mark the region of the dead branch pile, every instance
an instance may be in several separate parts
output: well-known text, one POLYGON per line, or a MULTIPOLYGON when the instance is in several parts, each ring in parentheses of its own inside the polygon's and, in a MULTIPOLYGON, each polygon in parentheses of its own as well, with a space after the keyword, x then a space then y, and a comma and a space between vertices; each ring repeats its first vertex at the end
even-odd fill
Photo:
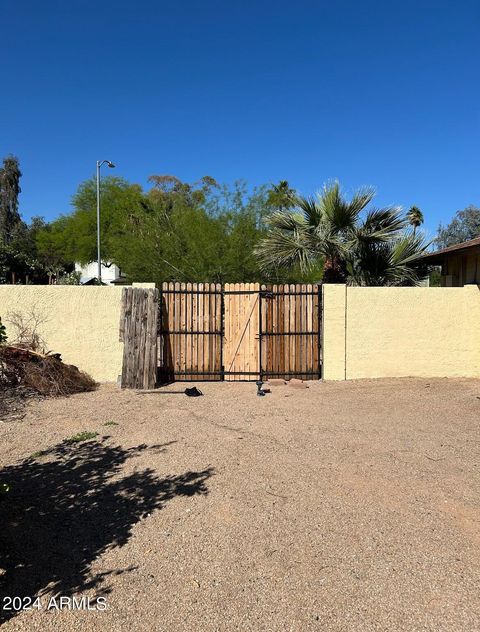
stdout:
POLYGON ((32 350, 19 347, 6 345, 0 347, 0 386, 14 388, 20 386, 25 389, 31 390, 43 396, 64 396, 76 393, 93 390, 97 387, 95 381, 87 374, 81 371, 75 366, 63 363, 60 354, 42 354, 32 350))

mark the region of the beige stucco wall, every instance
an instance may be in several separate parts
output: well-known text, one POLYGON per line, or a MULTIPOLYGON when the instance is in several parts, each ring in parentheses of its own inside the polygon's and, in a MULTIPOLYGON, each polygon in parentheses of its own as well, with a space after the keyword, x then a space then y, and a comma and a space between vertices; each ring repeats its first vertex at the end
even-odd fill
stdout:
POLYGON ((336 286, 324 286, 324 378, 337 380, 363 378, 414 376, 429 377, 456 377, 463 376, 480 377, 480 290, 476 285, 457 288, 371 288, 336 286), (344 312, 344 323, 342 332, 341 320, 342 300, 344 312))
MULTIPOLYGON (((363 288, 340 285, 324 285, 323 291, 323 374, 326 381, 362 378, 417 376, 426 377, 454 377, 463 376, 480 377, 480 291, 477 285, 453 288, 363 288)), ((7 328, 7 333, 12 337, 8 314, 15 311, 28 315, 33 309, 44 321, 39 330, 49 350, 60 352, 64 360, 88 372, 97 380, 115 382, 121 372, 123 345, 118 338, 122 287, 34 286, 6 286, 0 286, 0 315, 7 328)))
POLYGON ((341 380, 345 379, 345 358, 346 330, 345 326, 346 320, 346 285, 326 284, 322 286, 323 319, 322 324, 323 331, 322 352, 323 378, 327 380, 341 380))
POLYGON ((68 363, 74 364, 100 382, 115 381, 121 372, 123 344, 119 342, 119 334, 120 304, 122 291, 122 287, 52 286, 24 286, 0 285, 0 316, 7 329, 7 335, 13 336, 8 317, 9 312, 20 312, 27 315, 34 309, 45 321, 40 328, 40 332, 47 344, 47 349, 61 353, 63 360, 68 363))

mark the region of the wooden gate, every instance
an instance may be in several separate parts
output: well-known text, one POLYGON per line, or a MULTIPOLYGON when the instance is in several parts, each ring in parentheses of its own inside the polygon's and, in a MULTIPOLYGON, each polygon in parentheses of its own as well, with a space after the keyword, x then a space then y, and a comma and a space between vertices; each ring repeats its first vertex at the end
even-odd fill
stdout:
POLYGON ((223 300, 222 295, 222 288, 220 284, 164 283, 160 293, 159 350, 159 381, 164 382, 168 381, 217 380, 222 379, 223 300))
POLYGON ((224 379, 229 381, 236 380, 260 380, 260 342, 259 331, 260 305, 261 301, 260 296, 261 289, 260 284, 226 284, 224 290, 224 379))
POLYGON ((275 377, 289 378, 294 377, 305 380, 321 378, 321 289, 320 285, 304 284, 290 285, 273 285, 261 292, 260 317, 260 371, 262 378, 275 377))
POLYGON ((152 388, 156 381, 241 380, 263 380, 273 377, 312 379, 321 379, 321 286, 305 284, 261 286, 257 284, 195 284, 165 283, 160 291, 159 310, 155 309, 159 291, 133 288, 124 288, 120 339, 125 342, 122 376, 122 386, 137 388, 152 388))

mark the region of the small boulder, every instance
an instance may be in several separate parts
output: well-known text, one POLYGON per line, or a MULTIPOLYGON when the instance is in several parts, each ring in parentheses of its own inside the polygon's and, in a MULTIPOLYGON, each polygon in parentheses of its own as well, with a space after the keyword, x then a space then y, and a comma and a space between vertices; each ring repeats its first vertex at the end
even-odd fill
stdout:
POLYGON ((286 381, 282 379, 270 379, 266 382, 266 386, 271 387, 280 386, 284 386, 286 383, 286 381))
POLYGON ((304 389, 308 388, 308 385, 302 380, 294 378, 292 378, 288 383, 289 386, 295 388, 300 389, 304 389))

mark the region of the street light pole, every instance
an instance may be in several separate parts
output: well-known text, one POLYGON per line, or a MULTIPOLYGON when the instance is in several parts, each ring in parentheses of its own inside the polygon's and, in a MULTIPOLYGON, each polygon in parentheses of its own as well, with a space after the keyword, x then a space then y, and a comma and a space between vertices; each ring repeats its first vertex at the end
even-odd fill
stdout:
POLYGON ((96 166, 96 174, 97 196, 97 264, 98 266, 97 279, 100 286, 102 282, 101 261, 101 253, 100 230, 100 169, 103 164, 107 164, 109 168, 114 168, 115 166, 111 161, 107 160, 99 161, 97 159, 96 166))
POLYGON ((101 257, 100 234, 100 161, 97 161, 96 166, 97 170, 96 173, 97 195, 97 262, 98 268, 97 279, 99 284, 101 284, 101 257))

